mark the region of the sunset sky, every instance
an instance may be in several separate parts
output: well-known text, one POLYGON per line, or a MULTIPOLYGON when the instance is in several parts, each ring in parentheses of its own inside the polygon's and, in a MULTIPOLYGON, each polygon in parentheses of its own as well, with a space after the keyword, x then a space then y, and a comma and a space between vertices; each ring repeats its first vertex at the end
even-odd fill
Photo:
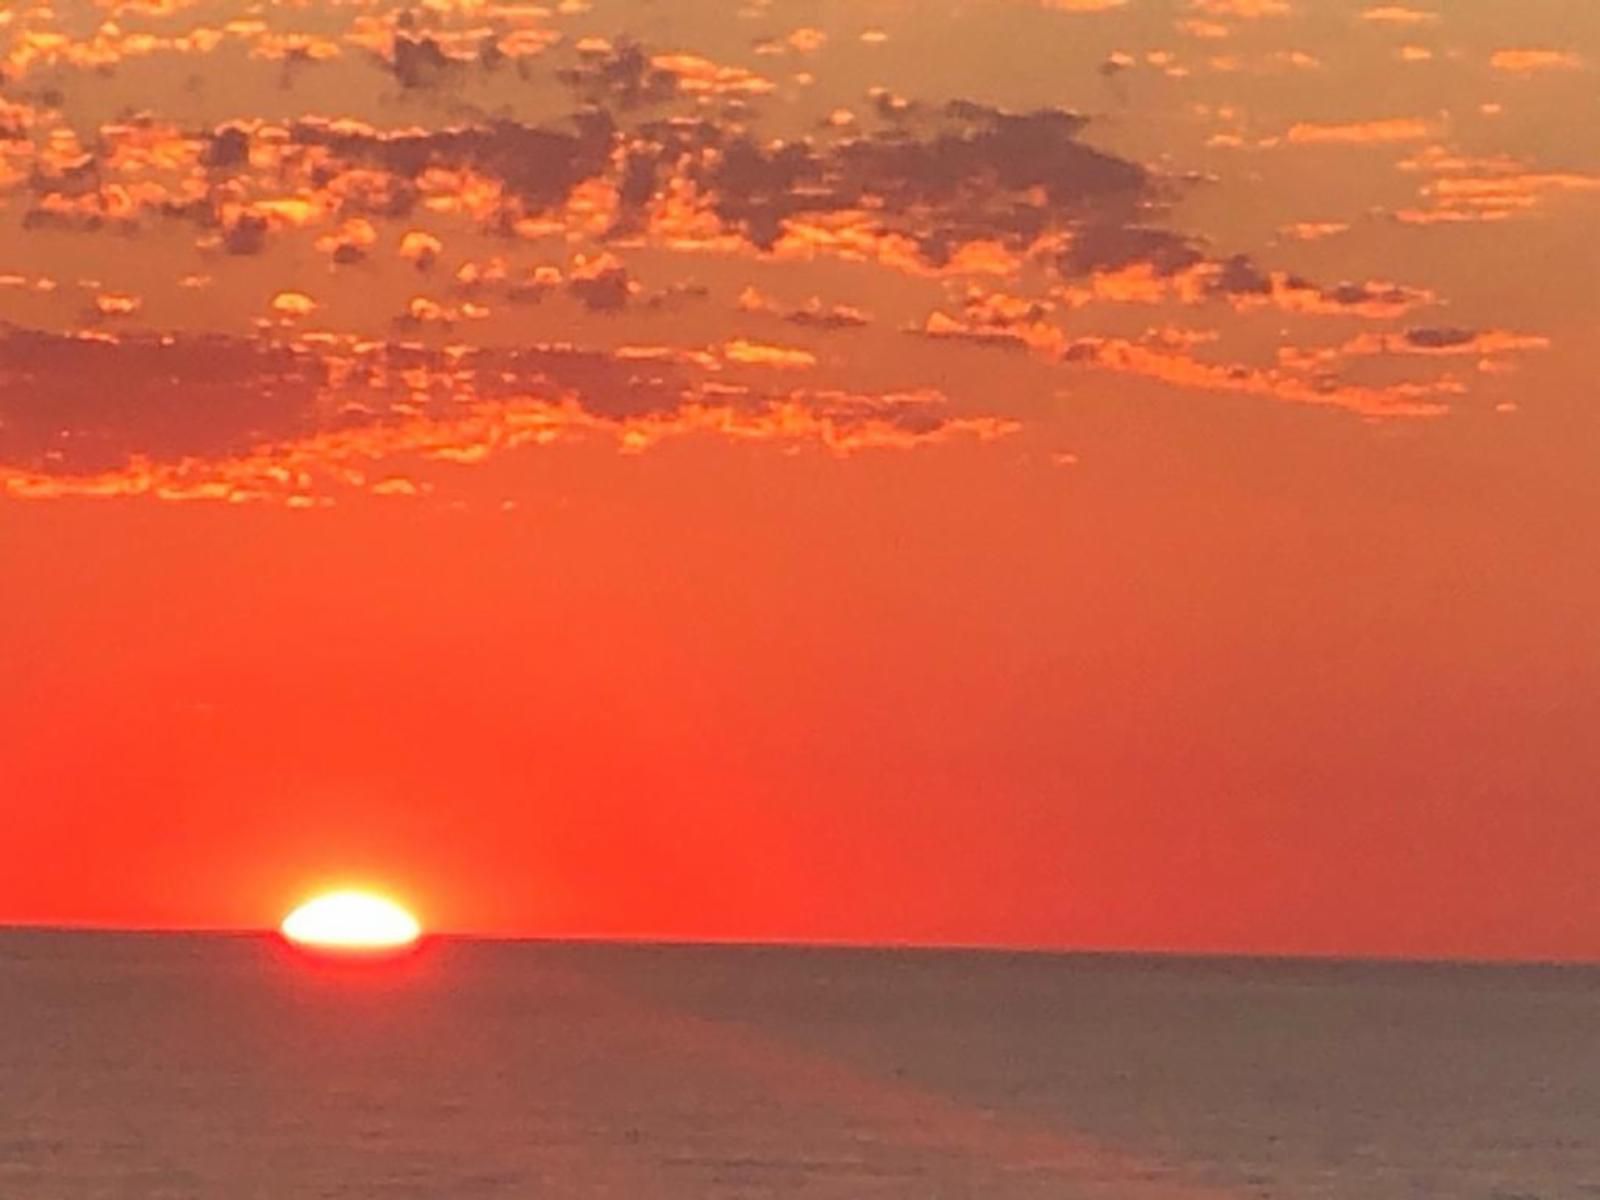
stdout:
POLYGON ((1600 315, 1600 7, 1588 0, 1369 5, 1332 0, 436 0, 45 0, 0 11, 0 922, 265 928, 317 887, 363 883, 405 897, 431 929, 494 934, 796 939, 1426 956, 1600 958, 1600 432, 1595 387, 1600 315))

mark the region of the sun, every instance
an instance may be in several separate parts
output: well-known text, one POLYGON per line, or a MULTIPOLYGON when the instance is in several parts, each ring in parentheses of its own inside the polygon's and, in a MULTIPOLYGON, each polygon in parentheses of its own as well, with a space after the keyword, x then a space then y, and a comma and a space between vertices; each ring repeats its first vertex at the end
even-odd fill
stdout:
POLYGON ((421 937, 422 929, 416 918, 401 905, 378 894, 359 890, 342 890, 322 894, 300 905, 285 917, 280 927, 282 935, 293 944, 315 950, 339 953, 379 953, 400 951, 413 946, 421 937))

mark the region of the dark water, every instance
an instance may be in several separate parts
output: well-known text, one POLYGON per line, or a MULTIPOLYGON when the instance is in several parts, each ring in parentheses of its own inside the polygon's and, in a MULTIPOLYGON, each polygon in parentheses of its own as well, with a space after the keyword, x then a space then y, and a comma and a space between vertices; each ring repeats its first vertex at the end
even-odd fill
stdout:
POLYGON ((316 966, 263 939, 19 933, 0 935, 0 1197, 4 1200, 362 1197, 1262 1197, 1600 1197, 1600 973, 1583 970, 1308 965, 932 953, 435 944, 410 962, 363 968, 316 966))

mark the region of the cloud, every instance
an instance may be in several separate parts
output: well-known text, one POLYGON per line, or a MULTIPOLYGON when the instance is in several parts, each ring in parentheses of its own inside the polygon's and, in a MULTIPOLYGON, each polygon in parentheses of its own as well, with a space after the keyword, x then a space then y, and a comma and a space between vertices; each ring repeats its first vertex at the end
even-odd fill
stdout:
POLYGON ((1214 17, 1245 19, 1254 19, 1289 15, 1293 10, 1287 0, 1190 0, 1189 6, 1190 10, 1214 17))
MULTIPOLYGON (((1305 318, 1394 323, 1439 300, 1430 290, 1377 279, 1308 279, 1178 226, 1179 200, 1198 183, 1094 145, 1087 116, 1060 108, 1013 110, 962 98, 942 105, 876 90, 847 123, 803 122, 780 139, 756 121, 773 80, 697 54, 585 37, 539 63, 548 94, 572 110, 535 123, 468 104, 470 80, 506 82, 501 6, 489 6, 477 25, 357 18, 343 44, 364 51, 339 70, 372 72, 371 52, 395 72, 403 92, 456 88, 450 95, 406 95, 394 126, 327 116, 238 120, 187 130, 149 116, 72 132, 55 109, 0 109, 0 128, 12 132, 30 227, 130 233, 187 225, 202 268, 265 280, 249 306, 261 343, 198 342, 181 328, 168 331, 170 358, 141 336, 116 342, 131 365, 178 381, 172 394, 136 387, 131 402, 152 405, 151 420, 78 421, 69 406, 53 436, 0 455, 14 469, 59 476, 144 462, 169 475, 179 461, 250 460, 265 447, 380 443, 397 424, 423 442, 448 423, 449 403, 497 406, 540 427, 662 429, 716 420, 751 437, 776 408, 806 427, 773 381, 841 368, 842 354, 819 363, 815 342, 872 320, 850 301, 866 293, 925 343, 916 367, 935 380, 960 343, 1017 352, 1066 369, 1092 365, 1198 387, 1396 416, 1437 412, 1453 393, 1442 362, 1409 392, 1353 384, 1333 371, 1357 350, 1328 358, 1311 349, 1268 365, 1229 361, 1280 324, 1298 333, 1305 318), (718 255, 714 294, 726 313, 741 262, 762 281, 805 259, 853 264, 807 272, 807 290, 877 273, 862 290, 777 301, 750 287, 739 299, 750 332, 702 331, 682 346, 639 325, 707 290, 692 282, 642 283, 691 254, 718 255), (204 364, 238 372, 239 420, 196 418, 196 429, 167 431, 154 416, 206 391, 204 364), (527 337, 534 322, 576 322, 623 348, 587 356, 534 345, 521 355, 474 343, 527 337), (1124 337, 1130 304, 1210 313, 1216 329, 1176 331, 1173 312, 1151 314, 1162 333, 1124 337), (455 357, 405 360, 401 340, 442 343, 455 357), (386 279, 382 305, 352 305, 353 290, 386 279), (308 250, 324 269, 322 283, 301 274, 308 250), (338 339, 358 337, 384 350, 357 354, 338 339), (509 307, 568 297, 544 313, 509 307), (747 376, 768 390, 726 391, 747 376)), ((1430 145, 1415 151, 1423 197, 1415 219, 1486 219, 1590 187, 1587 177, 1533 173, 1520 164, 1449 165, 1430 145)), ((1433 138, 1434 122, 1404 118, 1292 126, 1286 140, 1307 145, 1389 144, 1433 138)), ((1268 0, 1200 0, 1183 10, 1211 23, 1276 18, 1285 6, 1268 0)), ((914 405, 874 411, 862 397, 856 427, 903 435, 914 405)), ((427 452, 458 461, 492 453, 500 443, 474 437, 427 452)), ((1280 236, 1310 241, 1345 229, 1339 222, 1288 224, 1280 236)), ((130 313, 95 312, 98 332, 133 324, 130 313)), ((781 53, 818 53, 814 38, 788 39, 781 53)), ((1409 346, 1406 330, 1389 329, 1371 344, 1409 346)), ((528 45, 555 45, 530 16, 528 45)), ((42 410, 6 429, 46 428, 42 410)), ((1140 60, 1167 69, 1173 58, 1153 53, 1140 60)), ((837 412, 825 438, 846 438, 837 412)), ((146 313, 166 311, 151 288, 146 313)))
POLYGON ((1412 26, 1437 23, 1440 18, 1436 12, 1421 10, 1401 5, 1380 5, 1364 9, 1360 15, 1361 19, 1370 23, 1405 26, 1412 26))
POLYGON ((1531 215, 1561 196, 1600 194, 1600 176, 1569 172, 1532 171, 1520 160, 1507 156, 1479 157, 1463 156, 1432 145, 1398 164, 1402 170, 1430 177, 1418 190, 1424 206, 1396 210, 1394 217, 1402 223, 1422 225, 1503 221, 1531 215))
POLYGON ((738 299, 738 306, 742 311, 768 314, 794 325, 824 330, 858 329, 871 323, 871 317, 853 305, 827 304, 819 297, 812 297, 800 306, 786 306, 762 293, 754 287, 746 287, 738 299))
POLYGON ((1079 140, 1085 119, 1055 110, 1014 113, 959 101, 931 120, 923 137, 871 135, 825 147, 800 141, 768 145, 746 135, 718 139, 717 154, 697 174, 696 183, 721 227, 737 231, 759 249, 771 250, 788 232, 823 227, 845 214, 865 212, 867 200, 882 235, 906 239, 922 262, 936 268, 945 266, 969 243, 983 242, 1013 249, 1025 247, 1047 230, 1095 213, 1131 215, 1148 195, 1152 182, 1142 167, 1090 147, 1079 140))
POLYGON ((420 28, 416 10, 399 8, 390 11, 358 13, 343 40, 363 49, 380 61, 404 90, 423 90, 451 86, 461 82, 469 68, 495 70, 503 64, 540 56, 561 40, 561 33, 540 24, 547 14, 535 6, 494 5, 458 14, 434 4, 427 11, 431 27, 420 28), (460 28, 445 27, 439 19, 456 15, 481 18, 460 28))
POLYGON ((1447 381, 1429 384, 1399 384, 1382 387, 1348 384, 1329 378, 1309 377, 1277 368, 1203 361, 1190 351, 1118 338, 1091 337, 1075 340, 1064 348, 1063 361, 1144 377, 1185 388, 1253 396, 1291 404, 1341 408, 1367 417, 1390 418, 1439 416, 1449 411, 1448 398, 1461 389, 1447 381))
POLYGON ((313 298, 303 293, 294 291, 282 291, 275 295, 270 304, 271 310, 280 316, 293 319, 308 317, 320 307, 313 298))
POLYGON ((1289 143, 1311 145, 1349 145, 1388 144, 1426 140, 1437 132, 1432 122, 1419 118, 1388 118, 1383 119, 1341 123, 1300 122, 1290 127, 1286 135, 1289 143))
POLYGON ((433 234, 419 230, 410 230, 403 235, 398 246, 398 253, 401 258, 412 264, 420 271, 430 270, 438 259, 444 248, 442 241, 433 234))
POLYGON ((1278 233, 1284 237, 1298 241, 1318 241, 1347 232, 1350 227, 1348 223, 1327 221, 1323 222, 1302 221, 1279 227, 1278 233))
POLYGON ((654 68, 674 77, 679 91, 694 95, 735 96, 756 96, 769 94, 777 89, 771 80, 742 67, 721 65, 699 55, 681 54, 655 55, 651 61, 654 68))
POLYGON ((381 131, 352 121, 301 120, 288 127, 291 146, 321 148, 353 165, 374 166, 414 185, 430 171, 467 169, 512 196, 541 208, 564 201, 580 183, 603 172, 612 146, 612 130, 604 120, 592 116, 572 130, 536 128, 512 120, 434 130, 381 131))
POLYGON ((1035 352, 1048 359, 1059 360, 1067 337, 1059 328, 1041 319, 1023 320, 1011 318, 994 318, 982 312, 969 312, 962 317, 954 317, 942 311, 935 311, 929 315, 923 325, 909 331, 933 340, 962 341, 978 345, 1010 350, 1035 352))
POLYGON ((86 474, 116 468, 141 455, 174 460, 232 453, 262 438, 290 436, 311 426, 320 371, 306 355, 283 348, 197 336, 178 338, 59 335, 0 328, 0 463, 45 473, 86 474))
POLYGON ((815 366, 817 362, 815 354, 803 349, 758 342, 743 338, 736 338, 725 342, 721 348, 722 357, 731 364, 768 367, 784 370, 806 369, 815 366))
POLYGON ((1573 52, 1550 49, 1503 49, 1494 52, 1489 59, 1492 68, 1506 73, 1523 74, 1541 71, 1582 69, 1585 64, 1581 56, 1573 52))
POLYGON ((580 259, 567 278, 567 288, 585 307, 594 312, 614 312, 626 307, 633 295, 639 290, 621 261, 609 254, 603 254, 591 259, 580 259))
POLYGON ((1414 327, 1399 333, 1366 333, 1339 349, 1341 354, 1402 354, 1444 356, 1478 356, 1548 349, 1551 340, 1541 335, 1520 334, 1501 330, 1474 330, 1457 327, 1414 327))
POLYGON ((429 327, 439 327, 450 330, 463 321, 482 320, 490 315, 490 310, 482 305, 467 301, 458 304, 441 302, 426 296, 414 296, 408 302, 404 311, 395 318, 393 327, 403 332, 412 332, 429 327))
POLYGON ((1114 10, 1124 6, 1128 0, 1036 0, 1040 6, 1051 10, 1074 13, 1096 13, 1114 10))
MULTIPOLYGON (((507 119, 436 128, 379 129, 356 120, 308 117, 279 126, 235 121, 196 137, 165 128, 105 127, 98 143, 54 152, 29 218, 34 223, 92 230, 113 222, 132 227, 148 217, 193 221, 206 243, 234 256, 263 255, 279 234, 316 225, 318 249, 347 265, 366 260, 376 244, 374 221, 404 217, 422 207, 439 216, 459 214, 525 238, 577 233, 607 237, 647 236, 663 245, 801 257, 824 255, 875 262, 916 274, 1015 274, 1038 248, 1071 236, 1082 246, 1155 236, 1137 229, 1165 206, 1171 189, 1141 166, 1083 143, 1084 117, 1051 109, 1018 113, 961 100, 943 107, 895 110, 893 129, 771 142, 724 123, 689 116, 624 130, 606 110, 583 109, 564 122, 538 127, 507 119), (170 171, 168 180, 140 179, 137 187, 113 181, 159 154, 170 171)), ((650 54, 638 46, 607 44, 582 52, 574 83, 600 84, 597 95, 681 100, 684 79, 732 80, 734 76, 694 56, 650 54)), ((425 267, 443 250, 435 234, 416 231, 401 251, 425 267)))
POLYGON ((1391 359, 1450 360, 1474 357, 1479 372, 1492 373, 1509 369, 1506 360, 1512 356, 1547 350, 1553 345, 1549 337, 1500 329, 1471 329, 1453 326, 1416 326, 1396 331, 1368 331, 1336 344, 1318 347, 1279 347, 1278 365, 1304 375, 1325 376, 1355 359, 1391 359))
MULTIPOLYGON (((681 97, 703 100, 722 99, 738 100, 769 95, 777 89, 774 81, 744 67, 720 64, 704 56, 685 52, 652 53, 636 41, 622 39, 615 42, 594 38, 578 43, 579 64, 561 70, 558 77, 587 103, 617 108, 624 111, 662 105, 681 97)), ((792 48, 819 48, 807 38, 808 31, 795 31, 788 44, 792 48)))
POLYGON ((1244 254, 1219 260, 1208 258, 1185 244, 1182 253, 1155 254, 1149 246, 1143 254, 1089 260, 1110 263, 1110 269, 1092 270, 1085 279, 1057 288, 1053 294, 1075 308, 1094 303, 1199 305, 1219 301, 1240 312, 1266 308, 1306 315, 1355 316, 1373 319, 1390 319, 1438 301, 1431 291, 1381 280, 1347 281, 1329 285, 1319 284, 1293 273, 1262 269, 1244 254))
POLYGON ((1202 356, 1202 349, 1220 341, 1219 331, 1156 326, 1137 339, 1093 335, 1073 337, 1052 318, 1052 309, 1025 298, 981 292, 970 295, 960 316, 937 310, 908 333, 936 341, 958 341, 982 347, 1028 353, 1065 367, 1085 367, 1145 377, 1179 387, 1257 397, 1284 403, 1336 408, 1373 418, 1403 418, 1442 415, 1465 388, 1449 376, 1379 386, 1348 382, 1335 372, 1344 359, 1392 352, 1429 356, 1496 355, 1543 347, 1542 339, 1493 332, 1457 331, 1419 327, 1400 334, 1380 333, 1363 335, 1331 351, 1285 349, 1274 366, 1213 360, 1202 356))
POLYGON ((1227 39, 1231 34, 1230 27, 1220 22, 1199 18, 1183 18, 1175 22, 1175 28, 1182 34, 1203 41, 1217 41, 1227 39))
POLYGON ((558 75, 584 102, 612 107, 625 111, 665 103, 678 95, 679 76, 656 64, 648 51, 640 43, 625 39, 614 42, 599 38, 588 38, 578 43, 579 65, 559 70, 558 75))
POLYGON ((263 31, 250 49, 250 58, 289 63, 312 63, 329 61, 342 57, 343 51, 339 44, 327 38, 309 34, 295 33, 278 34, 263 31))
POLYGON ((128 317, 138 313, 143 306, 143 299, 136 295, 114 292, 102 292, 94 297, 92 313, 95 318, 109 318, 128 317))
POLYGON ((744 442, 770 442, 788 446, 812 445, 836 454, 917 449, 957 440, 987 441, 1007 437, 1021 428, 1014 419, 953 415, 943 397, 933 392, 870 394, 836 391, 749 392, 726 388, 687 396, 677 408, 618 418, 599 417, 569 403, 532 398, 478 402, 444 418, 408 417, 395 422, 313 434, 297 440, 264 445, 237 456, 172 463, 136 458, 122 466, 92 474, 67 474, 9 466, 0 460, 0 494, 16 499, 143 497, 169 501, 276 502, 299 508, 331 503, 340 490, 365 490, 377 495, 419 494, 433 487, 394 472, 396 461, 470 465, 507 452, 583 436, 609 437, 621 452, 638 453, 668 439, 699 435, 744 442))
POLYGON ((993 439, 1017 430, 1017 422, 994 415, 956 413, 942 395, 928 391, 874 393, 810 389, 763 389, 719 378, 724 365, 792 370, 816 361, 803 350, 735 338, 711 353, 661 347, 609 353, 548 346, 438 350, 361 338, 315 335, 288 342, 216 337, 57 335, 7 328, 0 330, 0 493, 20 497, 141 494, 176 499, 301 499, 390 479, 401 461, 416 458, 465 463, 522 446, 583 434, 609 435, 623 449, 638 450, 665 438, 697 433, 750 441, 813 443, 834 451, 914 448, 955 438, 993 439))
POLYGON ((1438 298, 1431 291, 1384 281, 1345 282, 1329 286, 1322 286, 1282 272, 1272 272, 1265 276, 1265 286, 1253 289, 1246 288, 1230 294, 1235 306, 1270 305, 1283 311, 1317 315, 1347 315, 1382 320, 1401 316, 1417 308, 1436 303, 1438 298))

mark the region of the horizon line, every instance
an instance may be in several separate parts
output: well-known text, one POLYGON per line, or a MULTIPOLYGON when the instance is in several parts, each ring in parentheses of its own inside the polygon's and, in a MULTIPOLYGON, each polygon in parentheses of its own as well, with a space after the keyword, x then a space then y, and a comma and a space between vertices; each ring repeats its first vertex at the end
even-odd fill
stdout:
MULTIPOLYGON (((1465 967, 1470 968, 1598 968, 1600 958, 1569 958, 1356 952, 1119 946, 1059 945, 1044 943, 973 942, 912 939, 824 938, 775 935, 765 936, 690 937, 639 932, 624 934, 584 933, 502 933, 444 930, 423 932, 422 942, 589 946, 652 949, 822 950, 895 953, 980 954, 1045 957, 1152 959, 1201 962, 1251 962, 1312 965, 1465 967)), ((141 926, 85 921, 0 920, 0 936, 15 933, 106 935, 165 937, 269 938, 281 936, 276 926, 141 926)))

